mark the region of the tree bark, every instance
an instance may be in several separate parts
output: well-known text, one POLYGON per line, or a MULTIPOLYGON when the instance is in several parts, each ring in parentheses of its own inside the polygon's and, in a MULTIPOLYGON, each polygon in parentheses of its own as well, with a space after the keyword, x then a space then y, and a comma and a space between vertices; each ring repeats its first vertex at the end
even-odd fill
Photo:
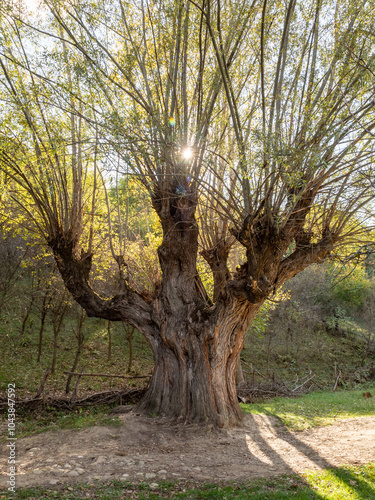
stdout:
POLYGON ((238 359, 236 373, 236 384, 237 386, 245 382, 245 379, 243 371, 240 356, 238 359))
POLYGON ((162 415, 185 421, 212 423, 220 428, 239 424, 243 416, 237 399, 236 382, 236 373, 238 360, 249 324, 259 309, 260 305, 241 304, 236 301, 230 314, 213 314, 210 320, 201 323, 200 331, 192 330, 189 318, 182 318, 175 326, 176 333, 173 337, 162 331, 159 340, 154 347, 155 366, 148 390, 138 409, 153 415, 162 415))

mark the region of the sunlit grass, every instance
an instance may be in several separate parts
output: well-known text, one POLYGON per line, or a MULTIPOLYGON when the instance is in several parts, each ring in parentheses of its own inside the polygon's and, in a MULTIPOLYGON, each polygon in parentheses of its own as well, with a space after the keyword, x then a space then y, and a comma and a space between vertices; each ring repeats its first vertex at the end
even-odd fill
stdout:
POLYGON ((375 499, 375 463, 370 463, 365 466, 340 468, 316 472, 311 472, 304 475, 307 481, 321 497, 328 500, 335 499, 340 500, 375 499))
MULTIPOLYGON (((297 398, 278 398, 262 403, 241 405, 244 411, 248 413, 272 415, 279 418, 286 426, 294 430, 302 430, 314 427, 327 425, 331 424, 338 419, 365 416, 371 416, 375 415, 375 397, 367 399, 363 397, 361 391, 339 391, 335 392, 312 392, 297 398)), ((369 389, 375 396, 375 387, 369 389)))

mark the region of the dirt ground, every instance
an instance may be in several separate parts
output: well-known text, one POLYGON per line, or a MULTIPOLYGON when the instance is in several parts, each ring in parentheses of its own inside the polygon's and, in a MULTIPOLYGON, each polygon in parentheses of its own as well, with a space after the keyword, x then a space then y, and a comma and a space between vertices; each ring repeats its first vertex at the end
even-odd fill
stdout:
MULTIPOLYGON (((50 486, 100 479, 104 480, 121 479, 139 482, 143 480, 156 483, 163 479, 178 479, 216 482, 245 481, 255 477, 262 477, 349 464, 360 464, 375 460, 375 416, 341 420, 330 426, 299 432, 288 431, 276 418, 263 415, 246 415, 243 427, 219 432, 192 426, 172 425, 162 420, 129 413, 120 416, 124 424, 118 427, 93 427, 80 431, 65 430, 43 433, 17 440, 17 488, 39 485, 50 486)), ((2 444, 0 467, 1 475, 0 486, 5 488, 8 472, 6 444, 2 444)))

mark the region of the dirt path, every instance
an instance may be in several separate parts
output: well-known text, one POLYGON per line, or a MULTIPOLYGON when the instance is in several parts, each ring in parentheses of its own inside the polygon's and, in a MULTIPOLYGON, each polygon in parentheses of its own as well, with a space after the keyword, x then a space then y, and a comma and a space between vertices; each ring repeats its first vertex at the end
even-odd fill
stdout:
MULTIPOLYGON (((193 479, 197 481, 244 481, 256 477, 262 477, 349 464, 359 464, 375 460, 375 417, 366 417, 342 420, 333 425, 300 432, 289 432, 274 418, 262 415, 247 415, 242 428, 217 433, 194 427, 172 426, 160 420, 132 414, 120 416, 124 424, 119 427, 94 427, 81 431, 65 430, 45 433, 17 440, 17 454, 18 464, 17 487, 37 485, 54 485, 101 479, 125 479, 133 481, 147 480, 153 482, 163 479, 193 479)), ((2 445, 0 467, 1 475, 0 486, 5 488, 8 473, 6 445, 2 445)))

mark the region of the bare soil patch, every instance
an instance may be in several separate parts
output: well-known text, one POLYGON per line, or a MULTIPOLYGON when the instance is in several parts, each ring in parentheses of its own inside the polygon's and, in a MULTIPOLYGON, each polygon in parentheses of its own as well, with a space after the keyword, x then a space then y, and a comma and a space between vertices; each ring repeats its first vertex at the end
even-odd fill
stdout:
MULTIPOLYGON (((18 474, 17 488, 40 485, 49 486, 101 479, 105 480, 120 479, 138 482, 143 480, 157 482, 163 479, 205 481, 214 482, 245 481, 255 477, 266 477, 286 473, 301 472, 306 469, 316 469, 351 464, 360 464, 375 461, 375 416, 340 420, 333 425, 296 432, 289 431, 274 417, 262 415, 246 415, 243 427, 220 431, 195 426, 173 425, 163 420, 130 413, 119 416, 124 423, 118 427, 93 427, 80 431, 63 430, 43 433, 34 436, 18 439, 17 444, 18 474)), ((6 487, 8 467, 6 461, 6 442, 2 447, 0 467, 1 474, 0 487, 6 487)))

